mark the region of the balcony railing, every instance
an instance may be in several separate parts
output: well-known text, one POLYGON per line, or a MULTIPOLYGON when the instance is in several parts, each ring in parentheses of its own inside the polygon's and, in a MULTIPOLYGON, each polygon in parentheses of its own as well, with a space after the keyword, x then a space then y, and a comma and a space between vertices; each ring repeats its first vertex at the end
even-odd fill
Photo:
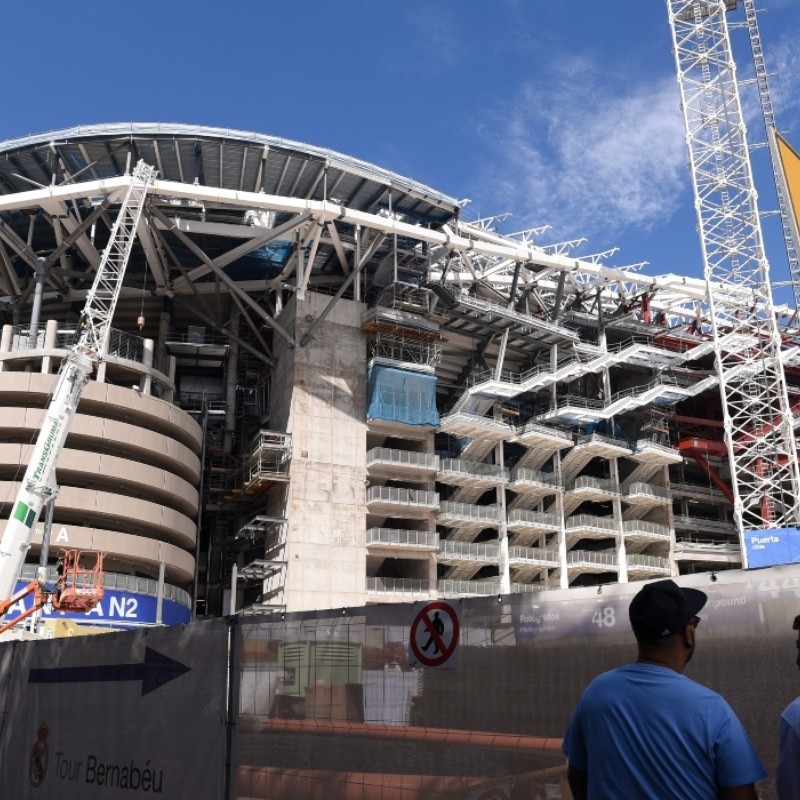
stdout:
POLYGON ((535 583, 531 584, 519 583, 511 583, 511 594, 534 593, 543 591, 548 587, 545 585, 535 583))
POLYGON ((532 548, 517 546, 509 547, 509 561, 521 560, 538 562, 559 565, 559 556, 557 551, 541 548, 532 548))
POLYGON ((499 581, 486 582, 482 581, 454 580, 439 580, 437 586, 439 595, 444 596, 466 596, 470 595, 474 596, 497 595, 500 593, 500 585, 499 581))
POLYGON ((440 502, 440 517, 447 518, 455 518, 468 520, 478 522, 501 522, 501 508, 495 505, 483 506, 445 501, 440 502))
POLYGON ((567 552, 567 565, 588 564, 602 566, 608 566, 616 570, 617 568, 617 560, 615 551, 591 551, 577 550, 567 552))
POLYGON ((677 539, 675 546, 675 552, 703 552, 741 554, 741 549, 738 543, 732 542, 710 540, 694 539, 677 539))
POLYGON ((374 503, 384 503, 420 507, 437 508, 439 504, 439 493, 421 490, 381 486, 374 486, 367 489, 366 498, 367 504, 374 503))
POLYGON ((368 450, 366 462, 368 467, 373 464, 381 464, 426 470, 436 469, 437 463, 437 457, 431 454, 395 449, 377 447, 368 450))
MULTIPOLYGON (((103 588, 120 590, 158 597, 158 581, 153 579, 116 573, 105 573, 103 577, 103 588)), ((173 601, 188 608, 192 607, 191 595, 185 590, 167 583, 163 583, 163 598, 173 601)), ((20 580, 31 581, 37 579, 38 569, 35 564, 24 564, 20 574, 20 580)), ((47 571, 47 583, 55 583, 58 579, 58 574, 55 566, 48 566, 47 571)))
POLYGON ((581 476, 576 479, 568 486, 568 490, 572 491, 585 489, 589 489, 612 493, 618 492, 618 484, 614 480, 597 478, 590 476, 581 476))
POLYGON ((541 527, 545 527, 556 530, 560 529, 560 518, 558 514, 552 513, 533 511, 522 509, 513 509, 508 516, 508 524, 528 524, 541 527))
POLYGON ((398 593, 428 593, 430 590, 430 582, 426 579, 366 577, 366 586, 367 592, 398 593))
POLYGON ((612 517, 602 517, 591 515, 580 514, 569 518, 566 522, 566 530, 570 531, 578 529, 599 529, 611 531, 618 531, 619 527, 618 522, 612 517))
POLYGON ((666 558, 641 554, 627 554, 627 562, 628 566, 633 568, 638 567, 658 570, 663 571, 670 571, 670 561, 666 558))
POLYGON ((540 423, 530 421, 525 424, 518 426, 516 429, 518 437, 522 437, 526 434, 531 433, 539 433, 550 438, 560 438, 572 443, 572 434, 540 423))
POLYGON ((499 542, 477 543, 471 543, 448 540, 440 540, 439 552, 441 556, 453 557, 465 560, 488 561, 496 561, 499 559, 500 549, 499 542))
POLYGON ((526 482, 547 485, 545 486, 559 487, 558 477, 553 472, 545 472, 528 468, 521 467, 511 470, 511 478, 512 482, 526 482))
POLYGON ((454 473, 469 477, 488 479, 498 481, 507 481, 509 478, 509 470, 497 465, 459 459, 441 458, 439 464, 439 473, 454 473))
POLYGON ((366 531, 366 545, 394 545, 406 547, 433 549, 439 549, 439 535, 435 532, 388 528, 371 528, 366 531))
POLYGON ((674 524, 676 529, 686 529, 698 531, 717 531, 723 534, 729 534, 734 533, 736 529, 733 523, 720 520, 716 520, 693 516, 676 515, 674 518, 674 524))
POLYGON ((668 540, 670 539, 670 530, 668 526, 663 524, 640 520, 629 520, 623 522, 623 529, 626 535, 639 534, 644 534, 668 540))
POLYGON ((670 494, 669 490, 663 487, 653 485, 643 482, 633 482, 628 488, 627 495, 644 495, 662 500, 669 500, 670 494))

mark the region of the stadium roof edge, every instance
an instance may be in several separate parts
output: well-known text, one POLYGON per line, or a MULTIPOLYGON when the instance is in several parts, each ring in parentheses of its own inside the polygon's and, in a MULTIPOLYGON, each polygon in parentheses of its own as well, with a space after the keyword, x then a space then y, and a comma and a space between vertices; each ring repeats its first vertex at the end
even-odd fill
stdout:
POLYGON ((126 136, 147 138, 159 136, 192 137, 242 141, 263 146, 302 153, 324 160, 335 167, 371 180, 381 182, 400 190, 427 197, 433 202, 459 209, 462 202, 427 185, 360 159, 327 149, 289 139, 253 132, 209 126, 174 123, 136 123, 132 122, 77 126, 0 141, 0 155, 14 151, 49 143, 54 141, 126 136))

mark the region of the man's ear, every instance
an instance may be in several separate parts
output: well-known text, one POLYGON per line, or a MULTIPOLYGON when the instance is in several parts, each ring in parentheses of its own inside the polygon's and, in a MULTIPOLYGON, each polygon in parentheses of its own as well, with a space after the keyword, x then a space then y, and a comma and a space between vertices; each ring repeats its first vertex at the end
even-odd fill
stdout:
POLYGON ((694 625, 687 625, 683 632, 681 634, 682 641, 686 649, 691 649, 693 646, 694 648, 696 631, 694 625))

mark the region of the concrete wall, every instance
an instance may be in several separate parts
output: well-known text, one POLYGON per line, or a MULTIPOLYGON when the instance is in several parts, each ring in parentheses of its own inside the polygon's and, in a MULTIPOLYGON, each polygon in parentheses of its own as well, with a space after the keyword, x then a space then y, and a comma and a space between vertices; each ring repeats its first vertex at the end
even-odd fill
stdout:
MULTIPOLYGON (((277 347, 278 364, 273 377, 273 428, 287 430, 292 436, 292 462, 285 515, 288 519, 286 551, 285 602, 288 611, 361 605, 365 594, 366 555, 365 534, 366 425, 365 420, 366 384, 366 349, 360 321, 363 305, 341 299, 304 348, 277 347)), ((298 341, 329 302, 328 296, 307 293, 305 300, 288 304, 280 321, 288 331, 294 327, 298 341)))

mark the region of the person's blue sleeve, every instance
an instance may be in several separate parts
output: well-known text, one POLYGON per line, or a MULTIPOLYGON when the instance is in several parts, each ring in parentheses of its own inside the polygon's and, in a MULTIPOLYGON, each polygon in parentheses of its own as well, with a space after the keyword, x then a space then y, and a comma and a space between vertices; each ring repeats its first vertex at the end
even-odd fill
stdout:
POLYGON ((579 702, 575 710, 571 721, 563 740, 562 749, 567 758, 569 764, 573 767, 584 772, 588 772, 588 760, 586 744, 583 733, 581 722, 581 702, 579 702))
POLYGON ((796 701, 782 713, 780 722, 779 759, 775 774, 776 780, 776 789, 779 800, 798 800, 800 796, 800 735, 798 735, 797 725, 800 721, 800 703, 796 701))
POLYGON ((716 769, 716 781, 719 787, 728 788, 747 785, 763 779, 767 774, 741 723, 726 702, 722 700, 722 705, 719 710, 720 720, 715 747, 716 769))

